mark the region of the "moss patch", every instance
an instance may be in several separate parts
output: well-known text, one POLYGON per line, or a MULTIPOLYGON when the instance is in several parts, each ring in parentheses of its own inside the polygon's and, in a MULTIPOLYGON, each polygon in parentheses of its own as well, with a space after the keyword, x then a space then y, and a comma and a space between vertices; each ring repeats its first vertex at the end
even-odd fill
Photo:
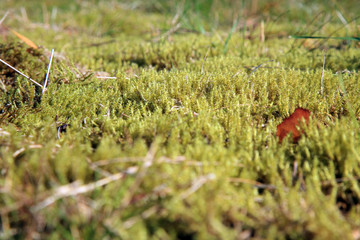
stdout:
MULTIPOLYGON (((19 5, 6 4, 16 9, 6 23, 43 47, 35 52, 6 35, 0 45, 0 57, 41 84, 45 76, 48 60, 48 49, 55 48, 56 52, 48 88, 44 95, 31 82, 0 64, 0 77, 5 87, 0 86, 0 191, 1 237, 10 238, 159 239, 352 239, 358 237, 360 206, 359 178, 360 174, 359 87, 359 46, 352 42, 304 42, 283 37, 298 31, 306 33, 306 28, 326 36, 339 29, 339 22, 330 21, 322 27, 319 19, 309 26, 307 17, 297 23, 294 11, 285 16, 289 23, 265 17, 265 41, 261 41, 261 20, 256 18, 243 29, 240 24, 229 38, 229 31, 234 23, 222 13, 237 11, 215 1, 210 9, 195 10, 201 3, 181 12, 179 6, 158 0, 152 8, 145 3, 135 7, 128 2, 76 3, 44 6, 44 15, 29 16, 29 24, 21 26, 19 5), (308 108, 313 117, 297 145, 286 139, 279 145, 275 127, 298 107, 308 108), (201 25, 214 11, 219 5, 219 26, 212 22, 201 25), (324 49, 326 56, 322 92, 321 84, 324 49), (46 8, 54 16, 55 7, 58 14, 46 22, 46 8), (170 13, 179 12, 178 20, 170 13)), ((253 16, 263 17, 273 11, 277 13, 284 7, 271 2, 274 8, 261 2, 253 16), (261 8, 266 15, 256 13, 261 8)), ((344 35, 358 30, 351 23, 334 34, 344 35)), ((246 2, 244 14, 251 20, 250 7, 246 2)), ((322 10, 335 8, 319 3, 322 10)), ((25 6, 28 11, 37 6, 25 6)))

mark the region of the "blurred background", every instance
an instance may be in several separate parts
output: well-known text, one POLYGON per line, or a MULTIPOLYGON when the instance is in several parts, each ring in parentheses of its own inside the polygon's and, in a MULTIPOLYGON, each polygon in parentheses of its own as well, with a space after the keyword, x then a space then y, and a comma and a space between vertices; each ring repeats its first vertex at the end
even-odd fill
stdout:
MULTIPOLYGON (((287 24, 291 22, 289 29, 290 33, 298 31, 298 27, 306 25, 309 32, 314 31, 329 23, 336 23, 346 25, 352 23, 357 17, 360 9, 358 1, 333 1, 319 0, 314 1, 302 0, 298 1, 292 0, 287 1, 283 0, 276 1, 272 0, 237 0, 181 0, 177 1, 159 0, 136 1, 132 0, 104 1, 97 0, 89 1, 53 0, 42 1, 32 0, 19 0, 15 1, 9 0, 2 0, 2 11, 21 8, 23 20, 27 18, 37 22, 49 23, 61 17, 63 13, 69 12, 73 13, 87 11, 91 12, 90 8, 99 7, 104 7, 104 19, 106 14, 117 14, 113 11, 120 8, 128 12, 137 11, 165 16, 174 23, 181 23, 181 27, 193 31, 197 31, 203 33, 231 27, 236 23, 238 30, 245 26, 252 27, 257 24, 262 20, 266 22, 273 22, 273 24, 287 24)), ((356 34, 360 33, 358 27, 356 34)), ((141 18, 137 20, 141 22, 141 18)))

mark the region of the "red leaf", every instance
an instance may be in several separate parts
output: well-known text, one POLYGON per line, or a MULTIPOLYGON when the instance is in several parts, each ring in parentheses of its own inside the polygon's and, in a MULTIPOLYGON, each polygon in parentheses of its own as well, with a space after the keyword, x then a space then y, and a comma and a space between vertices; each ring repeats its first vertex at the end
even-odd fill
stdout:
POLYGON ((284 138, 290 133, 292 133, 292 138, 294 143, 298 142, 302 134, 303 133, 296 128, 299 127, 303 117, 305 119, 305 123, 308 124, 309 119, 310 115, 310 111, 306 109, 301 108, 297 108, 288 118, 284 119, 282 123, 277 126, 277 132, 276 134, 279 138, 279 143, 281 143, 284 138))

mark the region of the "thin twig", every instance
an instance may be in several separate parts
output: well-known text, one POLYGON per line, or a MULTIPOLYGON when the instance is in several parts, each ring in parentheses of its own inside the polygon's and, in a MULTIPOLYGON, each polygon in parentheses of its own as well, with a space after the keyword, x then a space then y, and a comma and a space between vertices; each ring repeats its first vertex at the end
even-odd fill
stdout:
POLYGON ((18 70, 3 60, 1 58, 0 61, 1 62, 9 67, 9 68, 13 69, 13 70, 27 79, 40 87, 43 88, 43 86, 32 79, 26 75, 22 73, 18 70))
POLYGON ((44 84, 42 92, 42 96, 46 90, 46 88, 50 72, 52 62, 54 53, 54 49, 52 49, 51 52, 50 58, 47 71, 44 84))
POLYGON ((320 91, 321 95, 323 95, 323 79, 324 75, 325 61, 325 53, 324 51, 323 60, 323 65, 321 78, 321 82, 320 91))

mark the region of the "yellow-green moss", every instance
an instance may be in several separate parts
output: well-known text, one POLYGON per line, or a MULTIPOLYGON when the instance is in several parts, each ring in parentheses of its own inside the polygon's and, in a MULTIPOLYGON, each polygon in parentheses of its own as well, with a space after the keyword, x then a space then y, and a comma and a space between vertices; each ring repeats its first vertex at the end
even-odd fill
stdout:
MULTIPOLYGON (((134 10, 131 1, 70 3, 65 6, 53 1, 45 5, 46 9, 59 8, 58 17, 49 25, 35 24, 19 25, 20 5, 7 2, 6 6, 15 8, 6 23, 43 47, 39 52, 27 51, 27 47, 11 37, 0 44, 0 56, 40 83, 44 80, 48 58, 48 49, 55 48, 56 52, 47 92, 40 98, 40 92, 27 80, 0 65, 0 76, 5 85, 6 92, 0 87, 0 187, 1 238, 134 239, 352 239, 360 225, 360 195, 359 182, 360 172, 359 89, 359 49, 357 43, 332 41, 304 42, 283 37, 294 33, 329 35, 341 25, 333 20, 322 26, 321 19, 312 21, 308 17, 295 21, 299 13, 292 11, 280 18, 289 22, 264 17, 272 11, 279 13, 285 8, 272 1, 265 1, 276 6, 272 8, 261 2, 255 15, 265 19, 265 42, 260 41, 260 19, 245 31, 238 30, 229 36, 233 21, 223 13, 237 13, 238 5, 231 9, 228 1, 196 1, 200 6, 205 3, 214 4, 208 9, 196 10, 196 4, 183 12, 178 22, 171 23, 180 5, 157 0, 157 5, 142 3, 134 10), (275 135, 277 125, 298 107, 308 108, 314 116, 297 146, 286 140, 280 145, 275 135), (37 211, 35 207, 48 197, 55 196, 63 185, 90 184, 118 173, 124 174, 121 179, 72 197, 62 197, 49 206, 37 211), (219 26, 212 21, 204 23, 219 6, 219 26), (326 56, 322 95, 321 84, 324 49, 326 56), (96 78, 100 73, 113 78, 96 78), (225 40, 229 37, 229 41, 225 52, 225 40), (182 25, 172 33, 177 23, 182 25), (201 29, 210 32, 201 35, 201 29)), ((355 27, 350 23, 347 28, 338 30, 335 35, 355 33, 355 27)), ((322 10, 341 10, 316 0, 322 10)), ((29 16, 30 22, 41 21, 41 15, 29 16)), ((240 12, 250 19, 250 11, 240 12)), ((25 5, 29 11, 38 7, 25 5)), ((307 9, 300 6, 298 11, 303 12, 307 9)), ((244 1, 244 8, 252 5, 244 1)), ((345 17, 354 17, 350 12, 345 17)))

